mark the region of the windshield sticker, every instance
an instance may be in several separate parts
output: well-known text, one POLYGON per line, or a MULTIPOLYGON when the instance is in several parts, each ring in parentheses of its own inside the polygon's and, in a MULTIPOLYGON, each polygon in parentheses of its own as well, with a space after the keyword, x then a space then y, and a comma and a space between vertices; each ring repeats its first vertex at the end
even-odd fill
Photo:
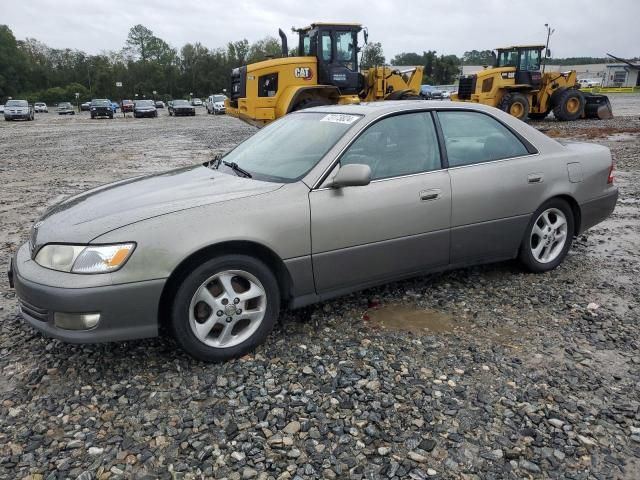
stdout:
POLYGON ((347 124, 351 124, 358 120, 359 116, 355 115, 341 114, 328 114, 319 121, 326 122, 338 123, 347 124))

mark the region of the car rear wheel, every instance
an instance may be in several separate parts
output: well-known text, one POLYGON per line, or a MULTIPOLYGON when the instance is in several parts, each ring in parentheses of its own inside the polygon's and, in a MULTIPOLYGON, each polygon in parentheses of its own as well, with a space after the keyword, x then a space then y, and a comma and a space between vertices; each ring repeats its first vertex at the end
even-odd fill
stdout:
POLYGON ((574 232, 574 218, 572 210, 567 202, 559 198, 550 200, 544 204, 534 213, 528 226, 520 250, 519 259, 527 269, 535 273, 548 271, 557 267, 565 258, 572 243, 574 232))
POLYGON ((171 325, 174 336, 179 345, 192 356, 203 361, 221 361, 241 356, 252 350, 266 339, 275 324, 279 314, 280 293, 277 281, 272 271, 262 262, 252 257, 243 255, 224 255, 210 260, 196 268, 186 276, 177 290, 172 306, 171 317, 171 325))

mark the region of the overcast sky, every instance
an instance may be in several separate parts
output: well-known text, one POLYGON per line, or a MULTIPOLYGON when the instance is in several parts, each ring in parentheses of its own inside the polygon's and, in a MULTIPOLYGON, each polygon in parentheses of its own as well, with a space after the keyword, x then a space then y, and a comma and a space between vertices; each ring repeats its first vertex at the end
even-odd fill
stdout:
POLYGON ((324 0, 318 3, 299 0, 100 0, 0 0, 0 22, 8 25, 18 39, 33 37, 55 48, 75 48, 94 54, 106 50, 120 50, 123 46, 130 27, 140 22, 174 47, 179 48, 187 42, 200 42, 208 48, 223 47, 229 41, 245 38, 252 42, 268 35, 277 36, 278 26, 288 34, 290 46, 296 44, 289 28, 303 26, 315 21, 358 22, 368 27, 370 41, 382 43, 385 55, 389 61, 396 53, 435 50, 440 54, 462 54, 466 51, 487 49, 514 44, 544 43, 546 34, 544 24, 548 23, 557 30, 551 38, 550 48, 554 57, 583 56, 604 56, 608 52, 621 57, 640 56, 640 0, 457 0, 453 1, 439 0, 324 0))

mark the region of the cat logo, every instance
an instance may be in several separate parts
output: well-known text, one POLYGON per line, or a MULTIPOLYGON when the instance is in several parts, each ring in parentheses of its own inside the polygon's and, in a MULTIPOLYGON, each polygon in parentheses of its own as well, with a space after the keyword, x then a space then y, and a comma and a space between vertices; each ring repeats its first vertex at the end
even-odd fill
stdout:
POLYGON ((301 78, 305 80, 311 80, 313 77, 313 73, 311 68, 309 67, 296 67, 294 70, 294 76, 297 78, 301 78))

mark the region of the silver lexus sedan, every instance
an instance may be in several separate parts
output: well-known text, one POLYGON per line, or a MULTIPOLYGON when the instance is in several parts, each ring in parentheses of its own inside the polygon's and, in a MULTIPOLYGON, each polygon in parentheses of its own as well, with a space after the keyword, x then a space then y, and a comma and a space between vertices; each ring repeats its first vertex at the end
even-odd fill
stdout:
POLYGON ((225 155, 205 164, 112 183, 68 199, 52 208, 34 225, 30 241, 17 250, 10 265, 10 281, 15 287, 22 316, 30 325, 47 335, 71 342, 104 342, 157 336, 160 330, 170 332, 184 350, 200 360, 215 361, 244 355, 265 340, 283 308, 296 308, 378 284, 434 271, 517 258, 528 271, 544 272, 559 266, 569 250, 573 237, 605 219, 613 210, 619 193, 613 183, 613 162, 608 148, 592 144, 558 142, 500 110, 475 104, 409 101, 317 108, 290 114, 266 127, 225 155))

